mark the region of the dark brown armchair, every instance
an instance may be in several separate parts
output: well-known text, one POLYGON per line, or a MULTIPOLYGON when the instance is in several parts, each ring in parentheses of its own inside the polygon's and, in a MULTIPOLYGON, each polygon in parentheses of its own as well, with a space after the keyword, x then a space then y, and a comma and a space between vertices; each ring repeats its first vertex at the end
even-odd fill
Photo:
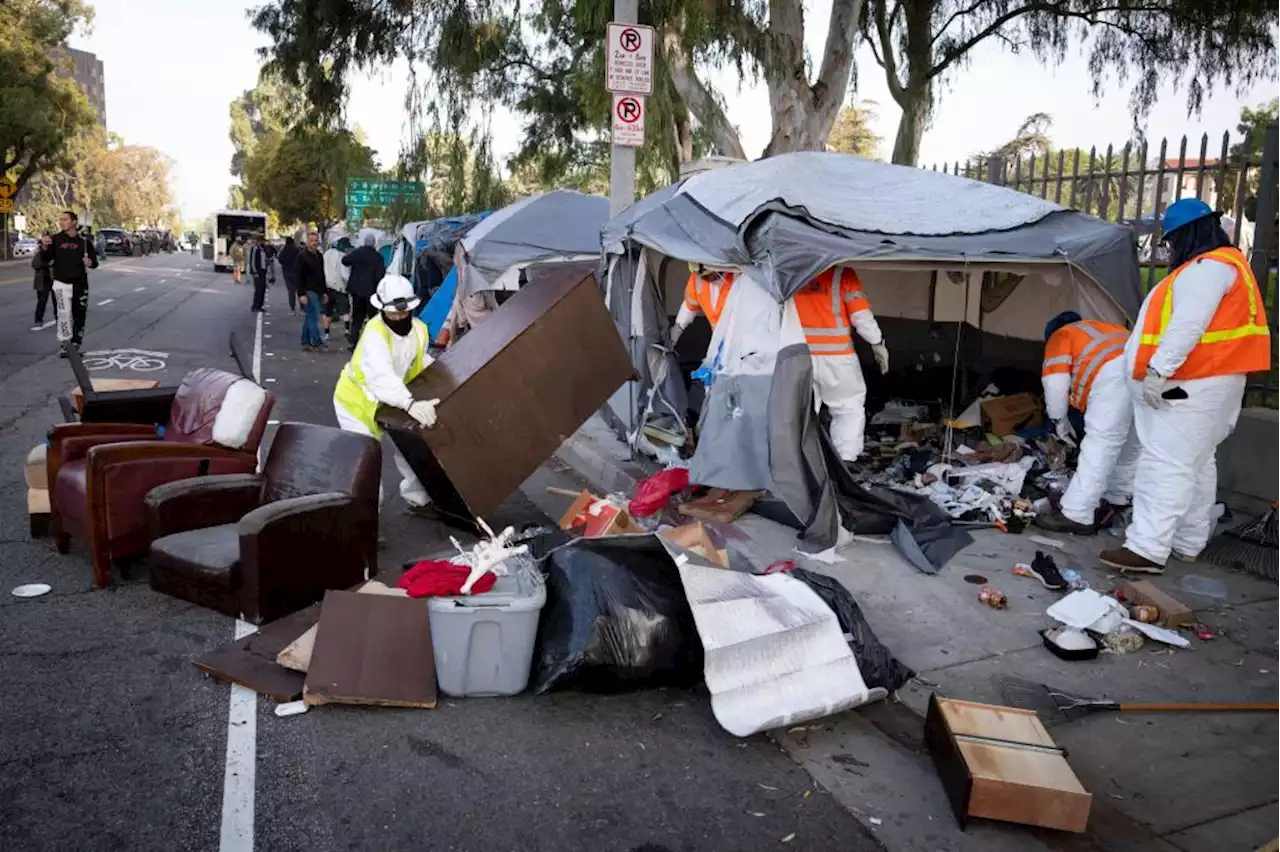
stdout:
POLYGON ((378 501, 381 472, 381 446, 376 439, 325 426, 285 422, 277 430, 261 474, 208 476, 160 485, 146 496, 151 529, 150 582, 154 589, 257 624, 269 622, 321 600, 326 590, 349 587, 377 573, 378 501))
POLYGON ((79 423, 54 425, 49 431, 47 461, 51 527, 59 553, 67 553, 72 535, 83 540, 90 548, 96 587, 109 584, 111 561, 146 555, 150 541, 144 499, 150 489, 166 482, 209 474, 252 473, 257 467, 257 453, 275 397, 243 377, 215 369, 198 369, 188 373, 175 393, 164 427, 126 423, 79 423))

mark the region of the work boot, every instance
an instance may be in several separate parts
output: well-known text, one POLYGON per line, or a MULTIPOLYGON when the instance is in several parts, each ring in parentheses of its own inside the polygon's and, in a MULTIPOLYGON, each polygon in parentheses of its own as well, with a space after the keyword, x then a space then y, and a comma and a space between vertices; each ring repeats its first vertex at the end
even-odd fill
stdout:
POLYGON ((1177 551, 1171 551, 1170 557, 1181 562, 1188 563, 1195 563, 1199 561, 1200 555, 1199 553, 1191 555, 1181 553, 1177 551))
POLYGON ((1095 532, 1095 528, 1089 525, 1081 524, 1068 518, 1059 511, 1052 511, 1046 514, 1038 514, 1033 521, 1034 525, 1046 530, 1059 533, 1067 533, 1081 535, 1090 535, 1095 532))
POLYGON ((1105 550, 1098 557, 1103 564, 1125 571, 1129 571, 1156 574, 1163 574, 1164 567, 1148 559, 1125 548, 1121 547, 1105 550))

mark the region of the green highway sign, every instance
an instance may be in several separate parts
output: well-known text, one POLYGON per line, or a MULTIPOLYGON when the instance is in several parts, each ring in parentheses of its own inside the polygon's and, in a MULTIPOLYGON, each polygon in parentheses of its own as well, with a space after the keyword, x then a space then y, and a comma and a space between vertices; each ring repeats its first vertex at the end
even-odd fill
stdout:
POLYGON ((422 195, 425 191, 424 185, 419 181, 371 179, 354 179, 347 182, 345 201, 348 206, 366 207, 387 205, 403 199, 411 199, 422 195))

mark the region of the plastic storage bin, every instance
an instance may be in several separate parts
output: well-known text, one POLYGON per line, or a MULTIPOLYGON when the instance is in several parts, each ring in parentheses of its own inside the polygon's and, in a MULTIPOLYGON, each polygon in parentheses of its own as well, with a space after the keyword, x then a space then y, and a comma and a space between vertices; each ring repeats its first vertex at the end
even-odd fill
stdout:
POLYGON ((525 569, 510 576, 498 577, 492 590, 483 594, 429 599, 431 633, 439 689, 450 697, 512 696, 522 692, 528 684, 540 613, 546 601, 545 585, 535 569, 525 569))

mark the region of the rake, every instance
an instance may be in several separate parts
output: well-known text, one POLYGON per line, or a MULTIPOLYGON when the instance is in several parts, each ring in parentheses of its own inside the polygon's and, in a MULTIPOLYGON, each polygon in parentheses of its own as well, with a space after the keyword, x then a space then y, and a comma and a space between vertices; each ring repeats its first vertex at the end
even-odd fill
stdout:
POLYGON ((1210 563, 1255 575, 1273 581, 1277 579, 1277 547, 1280 540, 1277 531, 1277 503, 1273 502, 1271 508, 1260 518, 1231 530, 1225 531, 1206 548, 1204 558, 1210 563))
POLYGON ((1015 708, 1034 711, 1046 727, 1077 720, 1094 714, 1112 712, 1280 712, 1280 704, 1263 702, 1219 702, 1207 703, 1185 702, 1134 703, 1112 701, 1108 699, 1081 696, 1041 684, 1010 676, 998 675, 991 679, 1007 705, 1015 708))

